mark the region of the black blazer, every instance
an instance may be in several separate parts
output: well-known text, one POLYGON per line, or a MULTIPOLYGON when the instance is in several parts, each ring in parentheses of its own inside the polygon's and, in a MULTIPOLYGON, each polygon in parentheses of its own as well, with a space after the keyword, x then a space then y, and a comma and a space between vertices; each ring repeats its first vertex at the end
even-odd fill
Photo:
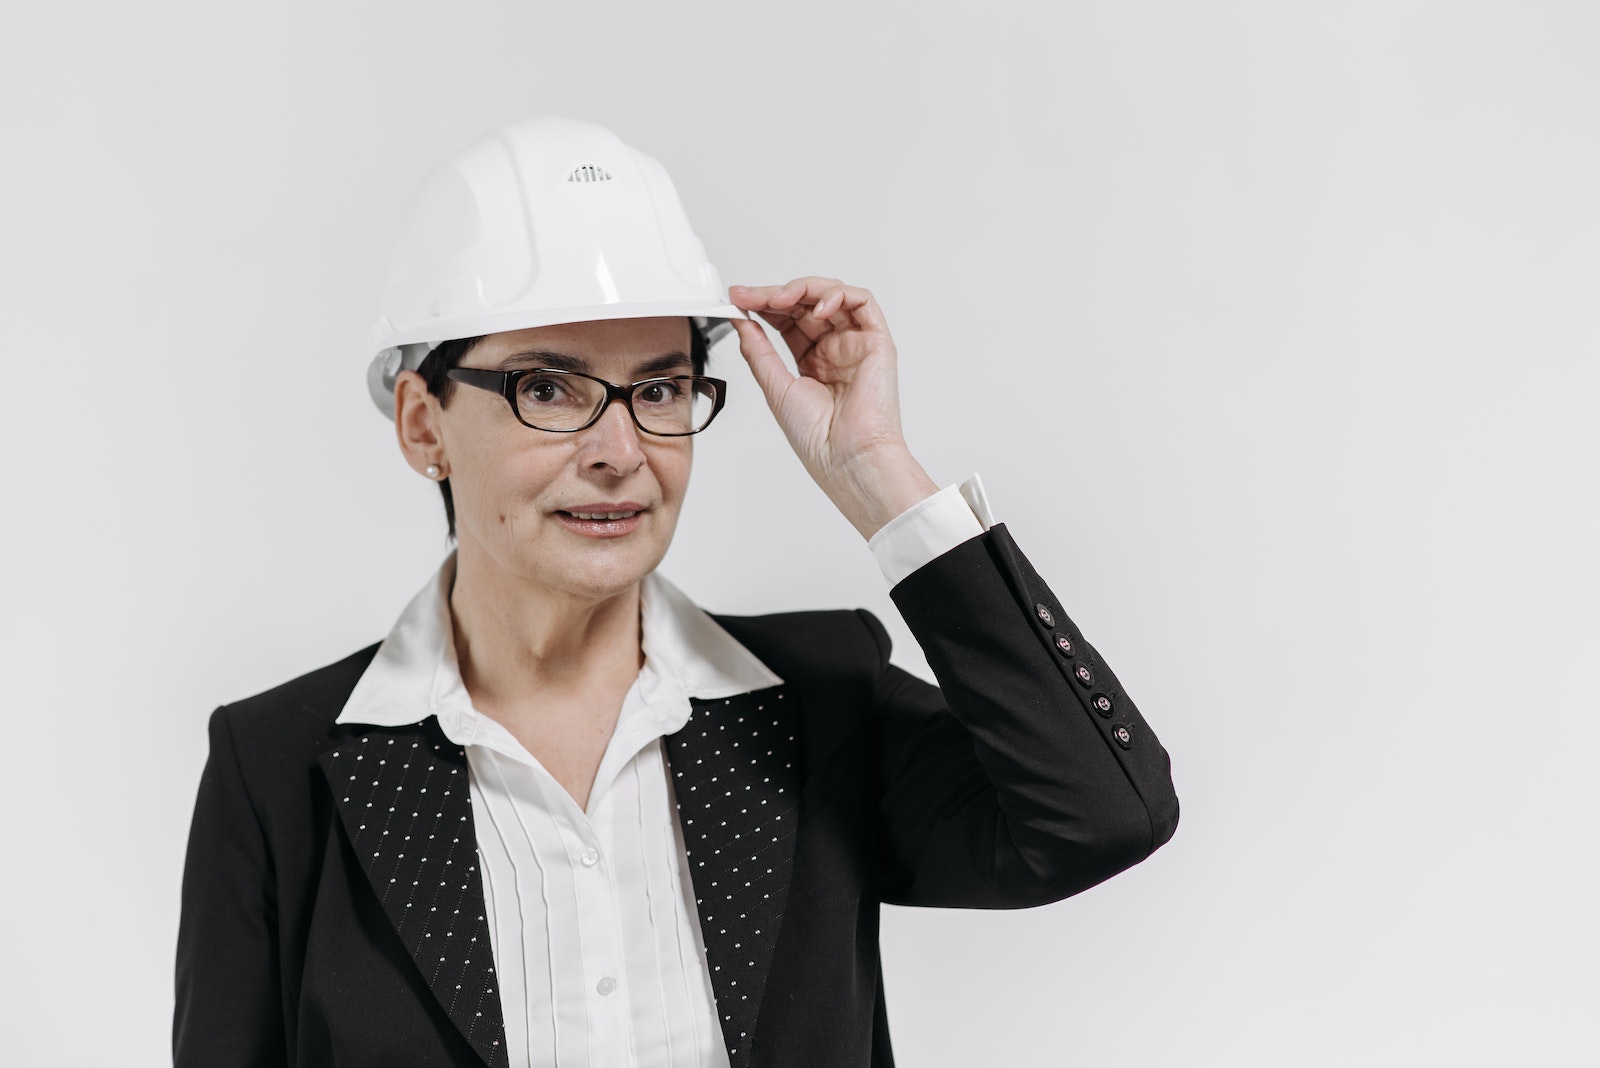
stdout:
MULTIPOLYGON (((876 937, 880 903, 1011 909, 1058 901, 1139 861, 1171 837, 1179 815, 1166 754, 1116 679, 1000 525, 929 563, 895 587, 892 595, 941 685, 937 689, 888 664, 889 637, 866 611, 717 618, 720 624, 786 681, 782 686, 723 701, 695 701, 689 723, 666 741, 719 1014, 733 1067, 892 1066, 876 937)), ((506 1066, 507 1058, 476 859, 464 751, 444 738, 433 718, 402 729, 333 724, 376 647, 214 713, 186 862, 178 943, 174 1059, 181 1068, 252 1066, 506 1066)))

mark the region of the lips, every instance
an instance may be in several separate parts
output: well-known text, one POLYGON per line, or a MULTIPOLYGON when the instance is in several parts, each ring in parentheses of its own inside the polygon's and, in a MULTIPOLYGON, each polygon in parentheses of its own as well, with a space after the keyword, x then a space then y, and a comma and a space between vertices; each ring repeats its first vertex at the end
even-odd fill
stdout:
POLYGON ((600 538, 610 538, 623 536, 632 532, 640 526, 643 514, 647 509, 636 501, 588 503, 558 510, 554 514, 566 529, 582 536, 600 538))
POLYGON ((624 500, 611 502, 590 502, 571 506, 558 510, 562 513, 584 519, 620 519, 646 510, 644 505, 637 502, 624 500))

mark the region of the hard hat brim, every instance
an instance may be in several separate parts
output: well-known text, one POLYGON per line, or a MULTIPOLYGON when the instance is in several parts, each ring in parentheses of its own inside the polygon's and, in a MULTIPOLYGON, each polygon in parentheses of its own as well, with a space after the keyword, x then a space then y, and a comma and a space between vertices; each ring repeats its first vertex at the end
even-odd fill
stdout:
POLYGON ((371 350, 376 353, 395 346, 426 344, 431 348, 445 341, 561 324, 619 319, 680 316, 713 319, 750 318, 746 312, 730 304, 686 300, 627 304, 615 304, 542 310, 521 309, 502 313, 481 314, 451 319, 434 320, 410 329, 387 334, 371 350))

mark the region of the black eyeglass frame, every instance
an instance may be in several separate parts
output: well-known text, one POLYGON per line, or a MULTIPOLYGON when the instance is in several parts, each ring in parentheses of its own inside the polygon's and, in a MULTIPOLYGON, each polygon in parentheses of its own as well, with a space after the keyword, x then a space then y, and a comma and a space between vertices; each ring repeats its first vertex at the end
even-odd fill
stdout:
POLYGON ((459 367, 449 369, 445 375, 449 379, 499 394, 506 400, 518 421, 529 428, 551 433, 575 433, 595 425, 614 400, 621 400, 637 428, 644 433, 662 437, 692 436, 708 428, 725 405, 727 388, 726 380, 702 375, 658 376, 623 385, 619 385, 585 373, 556 368, 535 367, 506 371, 459 367), (558 375, 587 379, 603 386, 606 392, 604 400, 585 423, 568 429, 552 429, 535 425, 522 416, 516 398, 518 380, 529 374, 558 375), (672 433, 654 431, 644 427, 633 407, 633 393, 640 387, 659 382, 686 382, 707 382, 714 390, 713 407, 703 426, 694 430, 672 433))

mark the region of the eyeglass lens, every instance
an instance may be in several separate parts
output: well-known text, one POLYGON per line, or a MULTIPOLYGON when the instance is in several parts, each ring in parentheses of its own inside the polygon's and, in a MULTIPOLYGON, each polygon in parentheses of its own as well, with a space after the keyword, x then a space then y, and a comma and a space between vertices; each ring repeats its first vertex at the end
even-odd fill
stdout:
MULTIPOLYGON (((516 385, 517 409, 524 421, 537 428, 554 431, 570 431, 585 425, 606 401, 606 388, 600 381, 574 374, 537 371, 522 375, 516 385)), ((631 386, 631 399, 634 416, 643 430, 663 434, 685 434, 698 431, 708 423, 715 411, 715 387, 707 382, 685 378, 663 378, 644 381, 631 386)))

